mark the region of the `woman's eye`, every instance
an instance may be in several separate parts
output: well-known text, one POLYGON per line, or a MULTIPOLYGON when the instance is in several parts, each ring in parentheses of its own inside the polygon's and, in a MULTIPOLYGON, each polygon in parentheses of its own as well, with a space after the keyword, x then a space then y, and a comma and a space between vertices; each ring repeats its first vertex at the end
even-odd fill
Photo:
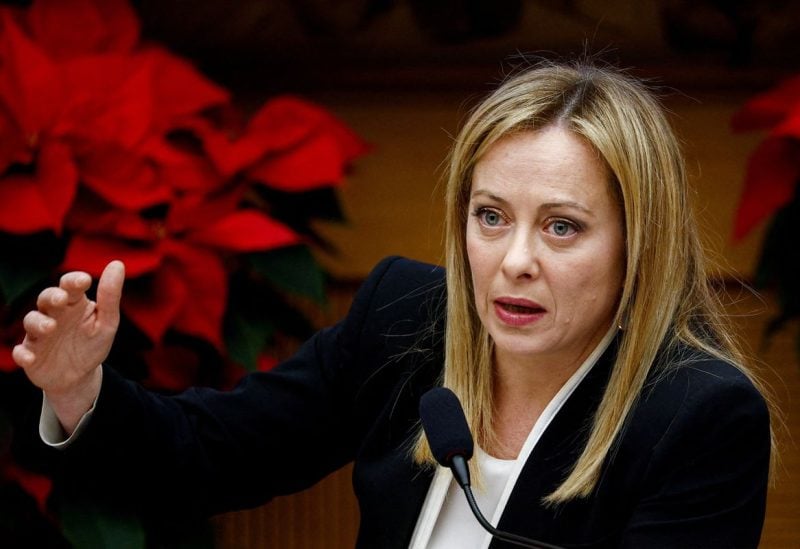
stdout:
POLYGON ((574 224, 565 220, 554 220, 549 226, 551 233, 559 237, 566 237, 572 234, 577 231, 577 230, 574 224))
POLYGON ((490 209, 485 208, 481 208, 476 211, 476 215, 483 225, 490 227, 494 227, 502 225, 504 221, 504 219, 500 212, 490 209))
POLYGON ((490 226, 494 226, 500 224, 502 220, 501 216, 496 212, 490 211, 484 212, 484 222, 490 226))

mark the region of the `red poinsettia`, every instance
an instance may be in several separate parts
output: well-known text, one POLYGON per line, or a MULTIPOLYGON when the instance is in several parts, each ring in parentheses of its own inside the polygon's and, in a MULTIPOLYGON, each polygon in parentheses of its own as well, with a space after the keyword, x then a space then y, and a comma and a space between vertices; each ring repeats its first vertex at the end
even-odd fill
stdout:
MULTIPOLYGON (((122 303, 127 333, 120 333, 114 348, 144 359, 149 371, 139 374, 150 386, 176 391, 193 382, 211 354, 223 368, 216 377, 225 386, 245 370, 270 368, 276 361, 267 358, 271 333, 280 333, 283 319, 293 323, 286 333, 297 329, 299 313, 288 310, 278 293, 297 286, 285 273, 316 266, 311 255, 296 252, 306 240, 289 226, 310 232, 308 220, 318 211, 334 211, 338 208, 298 209, 296 220, 268 202, 302 194, 293 204, 336 198, 325 189, 340 184, 349 164, 368 148, 352 131, 325 110, 295 97, 279 97, 269 100, 248 119, 237 110, 228 91, 206 78, 190 63, 155 44, 142 41, 137 14, 126 0, 34 0, 28 8, 0 7, 0 251, 0 297, 5 302, 0 317, 0 383, 9 382, 10 348, 21 339, 21 315, 35 300, 35 286, 54 281, 64 270, 79 269, 97 276, 112 258, 125 261, 128 279, 122 303), (270 276, 269 266, 281 261, 280 275, 270 276)), ((11 463, 0 473, 29 490, 43 508, 50 482, 11 463)), ((302 295, 318 296, 322 290, 315 288, 302 295)))
POLYGON ((758 147, 749 159, 746 178, 734 224, 734 239, 742 238, 759 223, 790 202, 794 194, 797 183, 800 179, 800 75, 787 80, 773 89, 759 95, 748 101, 732 120, 733 128, 738 131, 769 130, 768 136, 758 147))
POLYGON ((205 122, 197 119, 193 128, 202 138, 208 153, 221 173, 229 176, 242 171, 250 178, 266 186, 285 191, 298 192, 336 184, 343 178, 345 168, 351 160, 367 151, 365 144, 350 130, 326 111, 305 101, 286 96, 275 98, 267 102, 255 113, 240 136, 234 141, 205 122))
POLYGON ((288 96, 268 101, 241 129, 213 112, 231 108, 228 93, 199 74, 192 66, 157 46, 138 44, 138 21, 125 1, 41 0, 24 11, 1 10, 3 32, 0 79, 2 148, 0 163, 0 230, 22 235, 48 229, 60 235, 68 219, 69 241, 63 269, 81 268, 97 275, 105 262, 116 257, 126 261, 130 278, 148 275, 150 282, 144 295, 129 296, 122 306, 128 317, 156 343, 171 328, 205 339, 221 349, 220 322, 226 306, 226 254, 267 250, 300 242, 298 236, 263 212, 241 207, 241 186, 250 182, 293 193, 338 184, 348 163, 366 148, 351 131, 322 109, 288 96), (155 207, 167 213, 159 218, 147 213, 155 207))
MULTIPOLYGON (((154 156, 164 155, 166 134, 175 128, 177 121, 228 101, 228 94, 193 70, 187 63, 156 47, 143 48, 134 52, 93 52, 60 60, 49 55, 46 46, 25 33, 9 8, 0 11, 2 30, 0 45, 0 128, 3 146, 0 155, 0 172, 10 172, 0 180, 0 230, 21 234, 44 230, 61 231, 65 215, 72 205, 79 183, 85 185, 114 205, 129 208, 145 207, 170 199, 170 185, 154 173, 154 156)), ((34 3, 30 11, 33 26, 41 32, 54 26, 36 22, 44 20, 42 4, 62 6, 70 2, 34 3)), ((90 2, 78 2, 74 8, 90 6, 90 2)), ((81 20, 81 11, 75 11, 74 16, 81 20)))
POLYGON ((70 223, 78 229, 69 244, 63 270, 82 269, 96 276, 111 259, 122 259, 127 266, 127 275, 132 278, 148 275, 147 283, 126 294, 122 304, 123 311, 153 342, 159 342, 169 327, 202 338, 222 349, 221 323, 226 304, 227 276, 224 259, 225 254, 266 250, 298 243, 301 239, 291 229, 256 210, 237 208, 240 192, 232 191, 223 196, 183 195, 173 199, 165 216, 148 219, 138 213, 119 209, 112 209, 102 213, 90 210, 76 212, 70 223))

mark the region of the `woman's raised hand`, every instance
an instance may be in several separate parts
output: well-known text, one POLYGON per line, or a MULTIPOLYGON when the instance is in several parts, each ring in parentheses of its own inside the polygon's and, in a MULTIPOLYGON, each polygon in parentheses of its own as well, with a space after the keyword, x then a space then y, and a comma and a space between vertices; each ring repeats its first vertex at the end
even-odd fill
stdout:
POLYGON ((96 302, 89 299, 86 294, 91 285, 91 277, 85 272, 71 272, 62 276, 58 287, 50 287, 41 292, 37 301, 37 309, 28 313, 23 320, 26 335, 22 343, 14 347, 12 355, 17 364, 23 368, 30 380, 44 391, 50 404, 66 432, 71 433, 84 413, 90 409, 99 392, 102 378, 101 364, 109 354, 119 323, 120 316, 119 307, 125 274, 124 264, 119 261, 112 261, 105 268, 98 282, 96 302))

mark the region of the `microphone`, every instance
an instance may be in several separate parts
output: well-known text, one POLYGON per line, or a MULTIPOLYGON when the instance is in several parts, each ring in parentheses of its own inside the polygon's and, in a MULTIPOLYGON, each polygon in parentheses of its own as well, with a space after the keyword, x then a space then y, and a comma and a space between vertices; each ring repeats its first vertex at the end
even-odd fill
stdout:
POLYGON ((434 457, 440 465, 450 468, 457 482, 464 492, 471 511, 483 528, 498 539, 519 546, 540 549, 561 549, 560 547, 498 530, 489 523, 479 509, 471 489, 469 469, 467 463, 473 454, 474 446, 472 436, 461 405, 457 397, 451 390, 444 387, 435 387, 424 394, 420 399, 419 411, 423 429, 434 457))

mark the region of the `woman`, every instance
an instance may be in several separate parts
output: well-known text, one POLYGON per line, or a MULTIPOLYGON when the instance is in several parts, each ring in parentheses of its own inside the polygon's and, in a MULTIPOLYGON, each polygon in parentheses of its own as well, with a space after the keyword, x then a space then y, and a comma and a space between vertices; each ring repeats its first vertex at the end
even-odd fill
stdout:
POLYGON ((431 387, 443 383, 460 396, 478 446, 479 504, 500 529, 553 544, 575 547, 756 547, 763 521, 771 442, 769 403, 738 352, 709 285, 689 206, 681 153, 659 106, 641 84, 617 72, 588 66, 539 65, 509 79, 475 109, 454 143, 447 194, 447 273, 427 265, 394 257, 384 261, 369 276, 343 322, 316 335, 293 357, 270 373, 250 375, 231 393, 194 389, 171 399, 150 394, 103 367, 118 321, 124 267, 112 262, 100 279, 96 305, 84 296, 91 280, 83 273, 66 274, 59 287, 46 289, 25 321, 27 336, 13 356, 46 395, 41 436, 52 444, 66 446, 57 457, 83 489, 122 493, 138 507, 209 513, 258 504, 273 496, 302 489, 349 461, 354 461, 354 485, 361 509, 360 547, 501 547, 474 524, 447 471, 436 470, 418 421, 418 398, 431 387), (132 477, 117 478, 120 464, 132 477))

